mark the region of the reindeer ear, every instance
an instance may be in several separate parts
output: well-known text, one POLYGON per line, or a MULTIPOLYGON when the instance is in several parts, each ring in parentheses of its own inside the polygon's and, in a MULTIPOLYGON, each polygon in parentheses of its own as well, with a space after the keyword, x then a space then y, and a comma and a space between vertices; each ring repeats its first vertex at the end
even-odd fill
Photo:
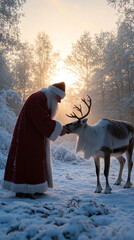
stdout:
POLYGON ((87 120, 89 119, 86 118, 81 121, 82 123, 82 125, 84 128, 87 123, 87 120))

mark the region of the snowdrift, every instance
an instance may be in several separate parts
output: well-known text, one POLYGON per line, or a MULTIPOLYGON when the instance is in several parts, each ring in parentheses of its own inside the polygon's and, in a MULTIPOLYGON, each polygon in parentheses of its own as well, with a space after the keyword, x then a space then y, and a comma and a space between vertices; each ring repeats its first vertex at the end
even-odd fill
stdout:
POLYGON ((12 137, 13 130, 17 119, 17 117, 23 104, 23 103, 18 93, 13 90, 2 90, 0 93, 0 169, 2 169, 5 167, 7 156, 11 141, 12 137))

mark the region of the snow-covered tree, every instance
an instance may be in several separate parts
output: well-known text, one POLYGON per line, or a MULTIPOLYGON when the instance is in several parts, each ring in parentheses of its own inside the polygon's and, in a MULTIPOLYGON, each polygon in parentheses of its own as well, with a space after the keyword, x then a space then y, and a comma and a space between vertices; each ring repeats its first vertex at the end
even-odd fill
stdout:
POLYGON ((120 75, 122 79, 124 87, 123 97, 124 96, 128 96, 128 97, 133 93, 134 89, 134 26, 131 25, 131 24, 124 22, 122 22, 119 27, 118 30, 117 39, 118 49, 120 49, 120 51, 118 51, 119 58, 121 59, 120 66, 120 75))
POLYGON ((20 20, 20 18, 22 14, 22 7, 26 0, 10 0, 12 1, 6 0, 0 0, 0 47, 13 47, 18 41, 19 31, 18 24, 20 20))
POLYGON ((40 32, 37 36, 35 44, 34 51, 35 54, 34 59, 35 59, 33 72, 34 74, 34 80, 36 88, 39 89, 43 87, 48 84, 50 80, 54 70, 56 66, 55 59, 51 42, 48 35, 43 32, 40 32))
POLYGON ((128 105, 126 110, 126 104, 122 104, 122 109, 121 107, 122 99, 130 97, 133 92, 134 86, 134 54, 133 50, 134 42, 133 27, 129 24, 125 22, 121 22, 117 30, 117 34, 109 34, 107 39, 103 38, 102 35, 97 36, 98 42, 95 38, 95 47, 97 50, 95 56, 94 66, 92 80, 93 92, 93 96, 97 96, 98 104, 96 105, 97 113, 99 113, 99 109, 102 110, 102 115, 106 117, 110 116, 115 118, 125 118, 125 112, 129 109, 128 119, 132 120, 132 112, 128 105), (106 42, 102 46, 102 42, 106 42), (101 62, 100 60, 99 56, 101 56, 101 62), (122 116, 124 111, 124 117, 122 116), (101 102, 101 107, 99 106, 101 102))
POLYGON ((12 70, 15 81, 14 88, 20 95, 22 97, 23 101, 25 101, 29 94, 32 89, 33 83, 31 79, 32 79, 32 73, 33 55, 32 48, 26 41, 24 44, 20 44, 22 45, 20 49, 21 50, 16 53, 16 57, 13 63, 12 70))
POLYGON ((107 96, 108 89, 107 78, 107 74, 105 70, 105 65, 107 62, 107 60, 105 56, 105 50, 110 38, 114 35, 113 34, 108 32, 101 32, 100 34, 96 34, 94 38, 93 45, 94 51, 94 55, 92 60, 93 66, 91 82, 92 84, 92 94, 94 98, 95 96, 95 100, 99 109, 102 111, 105 109, 105 104, 107 96), (96 97, 97 94, 97 99, 96 97))
POLYGON ((132 0, 107 0, 108 3, 113 7, 118 10, 119 16, 121 21, 125 19, 125 21, 129 23, 134 24, 134 1, 132 0))
POLYGON ((78 78, 77 87, 82 90, 84 88, 85 91, 88 90, 91 73, 92 61, 93 54, 94 54, 92 46, 92 39, 89 32, 86 32, 81 35, 79 40, 74 44, 72 44, 72 51, 70 55, 66 58, 65 62, 69 70, 73 72, 78 78))
POLYGON ((0 89, 6 89, 10 88, 13 84, 14 81, 9 69, 8 62, 7 64, 7 59, 5 55, 4 50, 0 50, 0 89))
POLYGON ((22 7, 26 0, 10 0, 12 1, 6 0, 0 0, 0 88, 7 89, 12 87, 13 80, 10 72, 9 65, 9 51, 14 51, 14 48, 19 46, 20 45, 19 40, 19 30, 18 26, 22 12, 22 7))

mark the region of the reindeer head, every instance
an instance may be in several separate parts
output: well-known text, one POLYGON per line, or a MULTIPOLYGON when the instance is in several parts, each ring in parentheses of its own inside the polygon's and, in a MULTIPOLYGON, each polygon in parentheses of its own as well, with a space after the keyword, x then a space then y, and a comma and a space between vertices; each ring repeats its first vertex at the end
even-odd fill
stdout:
POLYGON ((87 122, 87 118, 84 118, 90 113, 91 105, 91 98, 88 96, 87 102, 84 98, 80 100, 83 100, 81 101, 85 103, 88 108, 88 110, 86 114, 84 115, 83 116, 81 104, 80 106, 81 107, 79 107, 75 105, 74 104, 74 108, 80 112, 81 113, 81 117, 78 117, 74 111, 71 115, 70 113, 70 115, 66 114, 69 118, 74 118, 78 119, 78 120, 65 125, 66 129, 67 129, 66 132, 67 134, 72 133, 76 133, 76 134, 80 132, 80 130, 86 126, 87 122))

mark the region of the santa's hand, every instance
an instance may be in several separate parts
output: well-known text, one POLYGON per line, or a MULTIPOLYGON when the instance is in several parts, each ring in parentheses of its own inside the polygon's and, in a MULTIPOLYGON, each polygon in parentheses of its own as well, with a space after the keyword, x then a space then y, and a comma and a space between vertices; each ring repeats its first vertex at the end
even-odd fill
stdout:
POLYGON ((64 125, 63 128, 60 134, 60 136, 62 136, 66 134, 66 127, 64 125))

